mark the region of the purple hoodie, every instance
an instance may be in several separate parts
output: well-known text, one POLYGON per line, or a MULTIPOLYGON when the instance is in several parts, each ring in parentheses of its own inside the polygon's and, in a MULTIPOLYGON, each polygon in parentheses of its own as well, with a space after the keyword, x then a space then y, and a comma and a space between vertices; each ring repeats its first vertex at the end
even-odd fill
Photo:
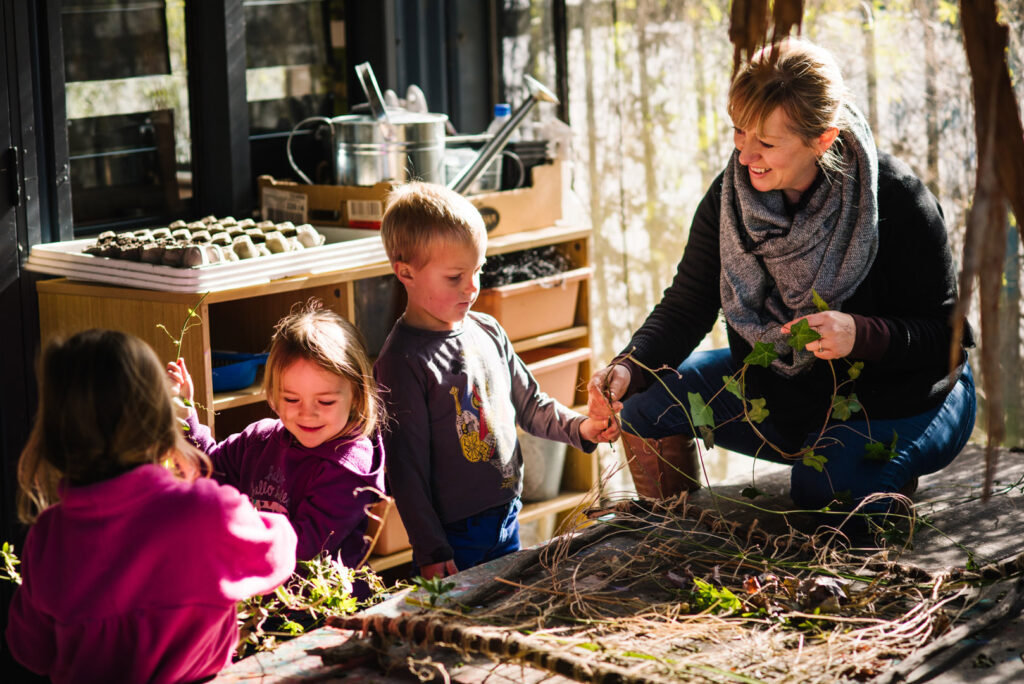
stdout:
POLYGON ((365 555, 368 543, 364 536, 368 521, 366 510, 380 498, 374 491, 355 491, 364 487, 384 492, 383 450, 379 438, 337 438, 314 448, 307 448, 298 443, 278 419, 261 419, 218 444, 212 437, 210 430, 193 416, 188 421, 190 440, 212 458, 215 480, 234 486, 247 495, 257 510, 287 514, 298 536, 297 558, 301 560, 311 559, 325 549, 334 557, 340 550, 342 562, 348 567, 355 567, 365 555))
POLYGON ((295 534, 285 517, 257 512, 238 491, 205 478, 187 483, 158 465, 141 465, 117 477, 91 485, 62 489, 60 502, 44 510, 30 530, 22 553, 23 581, 11 601, 6 637, 13 656, 30 670, 50 677, 53 682, 193 682, 214 674, 230 663, 238 638, 236 601, 271 591, 286 580, 294 569, 295 534))

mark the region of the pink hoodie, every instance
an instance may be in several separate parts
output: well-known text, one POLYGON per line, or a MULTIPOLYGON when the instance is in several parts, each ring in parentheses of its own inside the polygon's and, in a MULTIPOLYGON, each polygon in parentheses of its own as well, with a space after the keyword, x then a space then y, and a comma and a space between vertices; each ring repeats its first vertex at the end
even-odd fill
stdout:
POLYGON ((44 511, 29 532, 22 556, 23 582, 12 599, 6 636, 13 655, 31 670, 60 682, 179 682, 196 680, 212 675, 229 664, 237 641, 236 601, 268 592, 283 583, 294 569, 296 536, 285 516, 255 511, 246 497, 233 488, 203 478, 189 484, 158 465, 143 465, 115 478, 88 486, 64 488, 60 502, 44 511))

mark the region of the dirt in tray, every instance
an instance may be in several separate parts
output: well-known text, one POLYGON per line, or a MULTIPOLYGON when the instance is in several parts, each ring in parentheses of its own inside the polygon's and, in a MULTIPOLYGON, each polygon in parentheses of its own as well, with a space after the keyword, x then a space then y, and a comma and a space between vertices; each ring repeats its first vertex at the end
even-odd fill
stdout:
POLYGON ((481 274, 481 288, 489 288, 541 278, 572 270, 573 264, 567 256, 552 245, 520 251, 488 256, 481 274))

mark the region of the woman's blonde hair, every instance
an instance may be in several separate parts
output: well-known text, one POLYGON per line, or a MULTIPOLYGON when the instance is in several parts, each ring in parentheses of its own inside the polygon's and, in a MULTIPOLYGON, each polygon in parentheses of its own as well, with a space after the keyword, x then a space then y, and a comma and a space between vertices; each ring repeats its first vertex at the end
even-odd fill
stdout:
POLYGON ((382 219, 381 236, 388 258, 392 263, 404 262, 420 268, 426 261, 431 247, 439 241, 460 244, 467 244, 477 248, 486 245, 486 228, 478 209, 463 196, 441 185, 419 182, 413 182, 398 187, 391 192, 388 198, 388 206, 382 219))
MULTIPOLYGON (((735 126, 741 129, 752 129, 763 135, 765 122, 777 108, 782 108, 789 118, 793 131, 807 146, 833 126, 843 130, 846 125, 843 107, 849 96, 840 70, 833 56, 826 50, 800 38, 787 38, 777 43, 763 47, 737 72, 729 88, 728 112, 735 126)), ((819 160, 820 166, 829 171, 841 171, 841 150, 834 143, 819 160)))
POLYGON ((381 404, 372 370, 372 364, 366 351, 362 336, 351 323, 333 311, 324 308, 319 300, 313 299, 297 306, 276 325, 265 370, 263 383, 266 396, 274 407, 279 402, 281 375, 288 366, 302 358, 352 383, 353 397, 345 435, 355 437, 369 437, 376 432, 382 412, 381 404))
POLYGON ((41 511, 57 501, 61 482, 71 486, 87 485, 113 478, 138 466, 170 460, 180 476, 192 479, 211 471, 207 456, 184 440, 183 430, 176 418, 167 373, 153 350, 139 338, 121 331, 94 329, 78 333, 65 341, 51 340, 39 358, 38 369, 39 400, 35 422, 18 464, 18 514, 22 522, 33 523, 41 511))

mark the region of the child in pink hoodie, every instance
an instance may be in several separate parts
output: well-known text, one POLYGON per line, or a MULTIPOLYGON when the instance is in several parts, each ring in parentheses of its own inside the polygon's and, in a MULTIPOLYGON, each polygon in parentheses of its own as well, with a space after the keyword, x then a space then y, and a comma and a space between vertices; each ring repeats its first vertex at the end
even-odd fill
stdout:
MULTIPOLYGON (((188 439, 212 458, 215 478, 247 494, 256 509, 287 514, 298 535, 297 559, 305 561, 325 552, 353 569, 367 556, 367 512, 384 488, 384 459, 378 430, 379 402, 371 364, 357 330, 345 319, 314 300, 281 319, 275 329, 264 376, 266 400, 279 418, 260 420, 218 444, 207 427, 199 423, 194 409, 188 413, 188 439)), ((180 394, 190 400, 194 387, 183 360, 168 365, 168 371, 180 394)))
POLYGON ((257 512, 240 492, 199 475, 210 466, 205 456, 183 441, 163 367, 152 350, 138 338, 112 330, 89 330, 48 346, 41 358, 39 404, 36 421, 18 465, 20 518, 32 524, 22 554, 23 580, 11 603, 6 637, 13 656, 32 671, 49 676, 53 682, 192 682, 213 675, 229 663, 238 638, 236 601, 269 592, 285 581, 294 569, 295 533, 284 516, 257 512))

